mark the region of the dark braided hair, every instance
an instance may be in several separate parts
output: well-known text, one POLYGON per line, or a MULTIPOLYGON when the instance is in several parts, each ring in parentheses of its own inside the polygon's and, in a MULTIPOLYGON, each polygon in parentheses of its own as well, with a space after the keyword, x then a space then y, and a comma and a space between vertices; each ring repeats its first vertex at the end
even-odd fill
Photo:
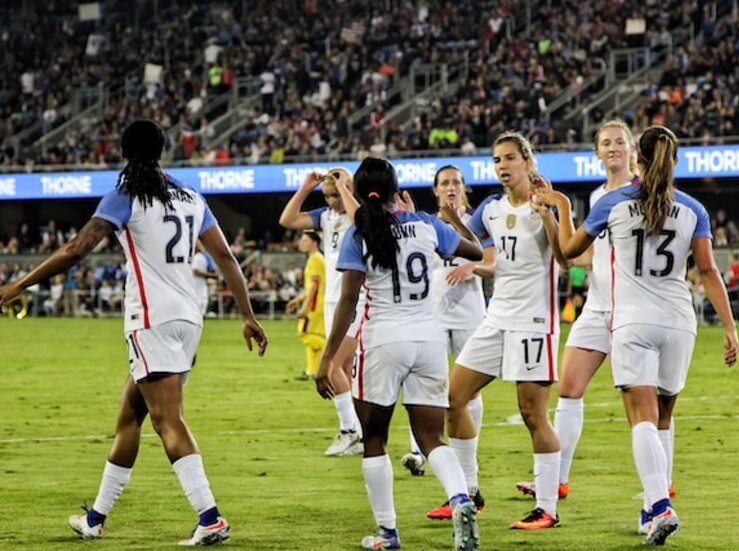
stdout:
POLYGON ((163 149, 165 139, 162 129, 153 120, 143 119, 132 122, 124 131, 121 142, 123 156, 128 162, 118 177, 116 189, 126 192, 132 199, 139 199, 144 208, 153 205, 154 200, 159 200, 166 208, 172 208, 172 201, 167 189, 168 185, 167 180, 158 163, 163 149))
POLYGON ((398 225, 398 221, 385 207, 398 191, 398 185, 396 173, 391 163, 385 159, 368 157, 363 160, 354 176, 354 183, 356 192, 362 204, 355 214, 355 223, 358 233, 364 240, 367 246, 366 261, 371 257, 371 264, 373 268, 379 267, 390 270, 397 270, 397 262, 396 253, 400 250, 391 228, 398 225))

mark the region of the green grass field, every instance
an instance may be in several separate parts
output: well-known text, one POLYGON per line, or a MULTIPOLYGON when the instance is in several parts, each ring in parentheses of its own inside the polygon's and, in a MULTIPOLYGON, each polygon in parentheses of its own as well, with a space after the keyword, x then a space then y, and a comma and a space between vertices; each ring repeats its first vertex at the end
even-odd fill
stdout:
MULTIPOLYGON (((177 539, 188 535, 196 519, 149 423, 132 480, 108 519, 103 540, 83 543, 66 527, 66 518, 85 500, 93 502, 113 432, 118 396, 128 369, 120 320, 0 319, 0 527, 0 548, 67 549, 133 550, 174 549, 177 539)), ((267 322, 271 345, 264 359, 248 353, 240 341, 238 322, 209 320, 186 392, 186 416, 202 450, 209 479, 220 508, 232 525, 232 537, 225 545, 231 549, 329 550, 358 548, 361 537, 372 532, 374 525, 363 485, 359 457, 327 458, 322 454, 337 430, 333 405, 318 398, 312 383, 293 379, 303 368, 303 351, 295 337, 295 322, 267 322)), ((618 393, 611 387, 609 369, 601 369, 586 395, 586 422, 570 480, 570 497, 559 505, 561 528, 529 534, 506 528, 533 507, 533 501, 516 494, 515 482, 531 478, 532 459, 530 441, 525 427, 515 422, 517 411, 513 384, 495 382, 484 391, 485 415, 480 447, 480 482, 488 507, 479 515, 482 549, 552 549, 585 550, 638 548, 642 539, 634 533, 640 502, 631 498, 640 490, 631 455, 629 432, 618 393)), ((739 549, 739 512, 734 503, 739 484, 737 461, 739 457, 739 372, 725 368, 720 360, 721 330, 701 329, 686 390, 678 401, 675 478, 678 494, 674 502, 681 518, 681 532, 667 543, 675 549, 739 549)), ((403 550, 451 549, 451 525, 427 520, 424 512, 445 499, 434 476, 410 477, 399 463, 407 447, 407 415, 399 408, 391 434, 390 452, 395 468, 395 496, 403 550)))

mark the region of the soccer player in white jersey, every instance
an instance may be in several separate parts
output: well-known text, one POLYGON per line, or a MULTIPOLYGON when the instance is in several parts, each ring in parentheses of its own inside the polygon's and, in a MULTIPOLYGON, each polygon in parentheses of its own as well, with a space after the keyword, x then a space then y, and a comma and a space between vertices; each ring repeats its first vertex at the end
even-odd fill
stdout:
POLYGON ((495 289, 484 320, 465 345, 453 368, 450 381, 450 408, 448 414, 448 431, 450 445, 458 455, 471 495, 477 490, 477 432, 466 406, 473 395, 497 378, 516 382, 520 413, 530 433, 533 445, 535 481, 537 485, 536 508, 520 521, 511 524, 511 528, 528 530, 551 528, 559 523, 556 507, 560 449, 556 434, 548 418, 548 402, 551 384, 557 379, 557 354, 559 330, 557 290, 558 262, 564 262, 557 244, 557 222, 551 212, 539 213, 529 204, 532 189, 548 185, 536 172, 531 144, 518 132, 505 132, 496 139, 492 150, 496 173, 506 194, 490 198, 478 207, 468 225, 478 236, 488 237, 482 245, 495 247, 495 289))
POLYGON ((203 250, 199 241, 192 262, 192 270, 195 283, 196 295, 201 313, 204 317, 207 313, 210 294, 209 280, 217 280, 218 276, 213 259, 207 252, 203 250))
MULTIPOLYGON (((608 231, 604 230, 597 237, 583 256, 586 263, 592 265, 587 298, 582 313, 571 328, 564 351, 558 389, 559 397, 553 422, 561 445, 561 457, 558 492, 559 499, 565 499, 569 492, 569 475, 575 450, 582 432, 584 412, 583 396, 589 383, 609 352, 611 296, 610 256, 611 246, 608 231)), ((611 120, 601 125, 595 137, 595 154, 604 164, 608 180, 591 192, 589 204, 591 209, 601 197, 614 190, 633 183, 636 171, 636 145, 630 130, 624 122, 619 120, 611 120)), ((668 420, 664 429, 661 420, 660 435, 671 465, 673 433, 668 420)), ((525 494, 535 495, 535 484, 521 482, 516 487, 525 494)))
POLYGON ((620 390, 631 427, 633 456, 644 491, 644 506, 639 523, 648 526, 645 544, 662 545, 678 528, 678 518, 670 502, 667 458, 658 434, 658 419, 671 417, 677 396, 684 386, 694 345, 697 322, 685 276, 688 256, 692 253, 707 294, 725 328, 724 359, 729 367, 736 362, 738 344, 736 330, 725 286, 713 258, 709 215, 703 205, 693 198, 674 188, 673 177, 679 143, 673 132, 663 126, 656 125, 646 129, 639 141, 638 161, 642 185, 626 186, 607 194, 594 206, 581 227, 574 231, 567 197, 555 192, 545 192, 538 201, 558 207, 561 217, 559 238, 564 254, 571 258, 580 255, 602 231, 608 230, 612 243, 612 328, 611 360, 614 384, 620 390))
POLYGON ((445 257, 460 256, 476 261, 483 257, 478 245, 462 237, 432 215, 398 210, 398 185, 394 168, 387 160, 369 157, 362 162, 355 176, 356 191, 362 204, 355 214, 355 224, 345 236, 337 266, 343 272, 342 293, 316 381, 318 392, 326 399, 336 394, 329 376, 330 366, 351 322, 362 285, 367 288, 367 301, 360 331, 358 364, 353 383, 353 396, 364 434, 364 456, 362 468, 371 508, 380 532, 362 539, 362 547, 369 549, 396 549, 400 547, 393 496, 392 466, 387 451, 388 429, 400 389, 417 440, 430 465, 449 497, 453 511, 455 550, 477 549, 479 543, 475 507, 468 494, 462 470, 453 451, 443 443, 444 411, 448 404, 448 370, 443 333, 436 317, 431 296, 434 257, 437 252, 445 257))
POLYGON ((230 526, 219 512, 207 479, 198 447, 183 417, 182 387, 191 367, 202 329, 202 317, 197 303, 191 265, 197 238, 214 258, 234 295, 243 317, 243 335, 251 351, 253 338, 258 344, 260 357, 266 349, 267 337, 254 317, 243 276, 216 221, 202 196, 163 173, 158 163, 164 142, 163 132, 153 121, 139 120, 128 126, 122 135, 122 152, 127 164, 119 177, 117 187, 103 198, 92 218, 75 238, 18 281, 0 288, 0 304, 9 301, 25 288, 79 263, 104 238, 115 231, 126 255, 128 274, 124 316, 124 331, 128 348, 130 373, 126 381, 121 398, 114 441, 105 466, 98 494, 92 508, 83 515, 69 517, 69 526, 84 539, 100 539, 106 517, 129 480, 138 451, 142 424, 148 414, 188 499, 200 519, 190 537, 179 544, 189 546, 213 544, 228 539, 230 526))
MULTIPOLYGON (((284 227, 294 229, 316 229, 322 231, 322 246, 325 264, 325 276, 324 313, 325 335, 329 334, 341 290, 342 274, 335 269, 339 253, 345 234, 351 225, 340 191, 340 186, 352 188, 352 176, 345 168, 331 168, 326 176, 313 172, 308 174, 302 185, 290 199, 280 216, 279 223, 284 227), (300 210, 311 192, 321 185, 327 206, 307 211, 300 210)), ((356 336, 361 320, 363 296, 351 325, 348 330, 334 363, 331 375, 336 394, 333 400, 339 421, 339 431, 330 446, 326 449, 325 456, 352 455, 362 452, 361 429, 352 401, 351 392, 351 378, 357 344, 356 336)))

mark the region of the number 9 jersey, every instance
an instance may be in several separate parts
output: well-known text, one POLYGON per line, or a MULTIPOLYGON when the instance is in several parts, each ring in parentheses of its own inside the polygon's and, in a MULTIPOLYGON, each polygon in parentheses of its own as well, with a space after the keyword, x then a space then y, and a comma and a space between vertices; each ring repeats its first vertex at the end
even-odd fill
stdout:
POLYGON ((613 281, 611 330, 634 323, 644 323, 696 333, 696 317, 686 279, 686 266, 693 239, 700 237, 711 238, 710 218, 703 204, 677 189, 662 229, 658 235, 646 236, 644 213, 638 198, 640 187, 633 184, 608 193, 595 204, 584 222, 585 231, 591 236, 595 236, 608 227, 612 243, 611 266, 613 281))
POLYGON ((127 261, 127 276, 125 294, 124 332, 145 329, 173 320, 184 320, 202 327, 202 319, 196 298, 192 262, 198 237, 217 223, 204 199, 200 194, 166 175, 173 208, 169 209, 156 199, 145 208, 140 199, 133 199, 126 193, 116 189, 104 196, 93 216, 106 220, 116 227, 116 236, 124 251, 127 261))
POLYGON ((431 290, 434 264, 436 252, 444 258, 454 255, 462 237, 435 216, 420 212, 395 212, 398 224, 391 227, 400 249, 396 254, 397 271, 371 267, 371 258, 365 260, 366 246, 353 225, 349 228, 343 242, 337 265, 339 271, 353 270, 364 272, 367 297, 364 319, 361 328, 361 341, 365 349, 393 342, 432 341, 443 342, 442 327, 435 312, 431 290))

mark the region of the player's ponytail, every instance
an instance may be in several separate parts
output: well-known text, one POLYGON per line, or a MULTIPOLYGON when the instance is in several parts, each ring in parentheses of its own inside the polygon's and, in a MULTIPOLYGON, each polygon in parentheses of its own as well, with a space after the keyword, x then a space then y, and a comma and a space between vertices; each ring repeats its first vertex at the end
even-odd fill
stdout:
POLYGON ((644 211, 647 235, 659 234, 668 215, 674 196, 672 184, 673 183, 674 165, 677 158, 678 140, 674 133, 664 126, 655 125, 648 128, 642 135, 639 141, 639 151, 638 160, 640 167, 642 184, 638 199, 644 211))
POLYGON ((167 190, 167 180, 158 163, 164 144, 164 133, 156 123, 150 120, 143 119, 132 122, 124 131, 122 138, 122 155, 128 162, 118 177, 116 188, 127 193, 133 199, 139 199, 144 208, 152 205, 155 198, 170 209, 172 205, 171 198, 167 190))
POLYGON ((357 194, 362 203, 355 215, 355 224, 357 228, 357 232, 365 241, 367 248, 365 259, 371 262, 372 267, 379 267, 390 270, 397 270, 397 260, 396 256, 399 246, 392 231, 393 226, 398 224, 396 218, 390 213, 386 207, 398 192, 397 176, 393 167, 387 160, 378 158, 368 157, 362 162, 354 176, 354 183, 357 194))

